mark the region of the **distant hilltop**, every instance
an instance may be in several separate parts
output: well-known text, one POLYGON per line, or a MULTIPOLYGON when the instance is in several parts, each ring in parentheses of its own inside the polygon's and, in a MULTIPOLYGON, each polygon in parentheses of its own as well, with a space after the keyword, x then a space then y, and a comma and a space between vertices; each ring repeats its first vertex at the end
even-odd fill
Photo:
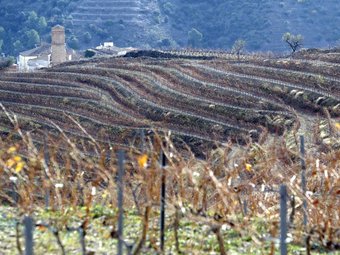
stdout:
POLYGON ((273 1, 269 0, 257 1, 241 1, 237 0, 219 1, 204 0, 196 1, 162 0, 87 0, 57 1, 56 5, 49 1, 40 2, 19 0, 15 2, 2 1, 0 12, 0 53, 15 56, 20 52, 33 48, 42 41, 50 43, 51 39, 49 32, 54 25, 61 24, 66 28, 66 42, 69 47, 76 50, 84 50, 95 47, 103 42, 114 42, 116 46, 121 48, 130 47, 144 49, 175 49, 184 48, 230 50, 236 41, 240 39, 245 42, 245 50, 250 52, 260 51, 284 52, 289 50, 282 41, 282 35, 287 32, 304 37, 303 48, 325 48, 334 47, 340 44, 340 0, 324 0, 321 5, 319 1, 301 1, 291 0, 273 1))

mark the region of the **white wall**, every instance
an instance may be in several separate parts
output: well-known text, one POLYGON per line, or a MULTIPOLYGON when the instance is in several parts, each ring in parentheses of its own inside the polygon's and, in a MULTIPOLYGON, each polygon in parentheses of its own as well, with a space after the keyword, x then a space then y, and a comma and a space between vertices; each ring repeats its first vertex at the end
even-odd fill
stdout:
POLYGON ((33 71, 40 68, 46 67, 50 67, 51 55, 51 54, 44 56, 44 58, 39 57, 39 59, 38 60, 38 56, 25 56, 19 55, 19 57, 17 59, 18 66, 18 70, 22 72, 26 72, 33 71), (34 65, 30 64, 29 63, 30 60, 34 60, 36 61, 34 65))
POLYGON ((36 56, 25 56, 19 55, 18 63, 18 67, 19 71, 23 72, 27 72, 29 69, 28 65, 28 61, 32 59, 36 59, 38 57, 36 56))

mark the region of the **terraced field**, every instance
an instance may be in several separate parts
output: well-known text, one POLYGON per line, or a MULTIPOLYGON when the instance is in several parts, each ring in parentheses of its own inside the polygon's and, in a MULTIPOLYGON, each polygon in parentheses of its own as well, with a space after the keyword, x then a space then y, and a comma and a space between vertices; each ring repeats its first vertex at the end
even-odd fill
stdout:
MULTIPOLYGON (((0 101, 6 110, 17 115, 21 127, 30 131, 34 139, 41 142, 43 135, 42 128, 50 130, 51 135, 58 135, 61 129, 71 137, 82 138, 119 146, 130 146, 137 142, 142 129, 148 132, 152 130, 165 131, 170 130, 177 141, 183 141, 195 148, 231 141, 243 142, 259 139, 265 129, 271 133, 281 135, 293 130, 302 132, 312 137, 315 121, 328 115, 337 122, 340 116, 340 55, 321 55, 317 60, 314 56, 297 59, 272 59, 256 56, 243 56, 240 60, 229 54, 202 52, 168 52, 161 54, 147 51, 147 55, 158 55, 158 58, 140 57, 106 58, 70 63, 33 73, 0 73, 0 101)), ((1 111, 1 130, 7 132, 13 129, 13 125, 4 111, 1 111)))
POLYGON ((84 49, 101 44, 105 41, 111 41, 120 46, 127 46, 147 48, 151 48, 156 47, 157 41, 168 37, 169 33, 161 23, 156 21, 160 11, 158 1, 154 0, 105 0, 101 1, 91 0, 80 0, 75 8, 67 19, 67 25, 74 34, 80 41, 82 45, 80 47, 84 49), (87 39, 83 37, 87 34, 87 39))
POLYGON ((123 1, 119 0, 108 0, 99 2, 91 0, 83 0, 79 5, 76 11, 72 14, 73 20, 72 18, 73 23, 77 25, 81 25, 85 23, 92 23, 110 21, 117 21, 121 20, 128 23, 136 19, 139 19, 142 13, 141 9, 142 5, 140 0, 127 0, 123 1))

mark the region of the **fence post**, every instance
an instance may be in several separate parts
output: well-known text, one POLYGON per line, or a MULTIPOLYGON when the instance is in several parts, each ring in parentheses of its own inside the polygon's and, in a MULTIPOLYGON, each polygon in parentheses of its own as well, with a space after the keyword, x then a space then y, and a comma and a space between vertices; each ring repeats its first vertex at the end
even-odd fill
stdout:
POLYGON ((16 184, 18 180, 18 177, 14 176, 12 176, 9 178, 12 183, 11 184, 12 193, 11 195, 13 199, 14 205, 14 206, 18 206, 17 205, 19 199, 19 196, 17 192, 17 186, 16 184))
MULTIPOLYGON (((49 167, 49 155, 47 143, 47 134, 45 130, 44 137, 44 141, 43 139, 44 145, 44 160, 47 168, 49 167)), ((50 194, 48 186, 46 186, 45 189, 45 209, 48 210, 50 202, 50 194)), ((47 183, 48 177, 46 172, 49 169, 45 169, 45 180, 47 183)))
POLYGON ((287 222, 287 198, 288 194, 287 193, 287 189, 286 185, 281 185, 280 188, 280 254, 283 255, 287 255, 287 245, 286 241, 287 237, 287 229, 288 231, 287 222))
POLYGON ((243 203, 243 205, 244 215, 247 216, 248 212, 248 206, 246 198, 243 203))
POLYGON ((24 226, 24 230, 25 248, 25 255, 32 255, 34 254, 33 249, 33 220, 31 217, 27 216, 25 216, 23 222, 24 226))
POLYGON ((83 228, 81 225, 78 230, 80 243, 81 247, 81 253, 82 255, 86 255, 86 250, 85 237, 85 233, 83 228))
POLYGON ((118 177, 117 181, 118 193, 118 248, 117 246, 118 255, 122 255, 123 253, 123 199, 124 199, 123 195, 124 189, 123 191, 124 166, 124 151, 119 149, 118 154, 118 177))
POLYGON ((306 229, 308 219, 307 218, 307 206, 306 195, 307 187, 306 189, 307 183, 306 176, 306 172, 305 153, 305 143, 304 136, 302 135, 300 135, 300 143, 301 169, 302 167, 301 176, 301 186, 303 194, 303 223, 306 229))
POLYGON ((290 227, 293 227, 295 214, 295 203, 296 205, 295 197, 293 194, 290 199, 290 203, 292 210, 290 215, 289 220, 290 227))
POLYGON ((140 132, 140 138, 141 142, 140 146, 141 152, 144 152, 145 142, 145 134, 144 129, 141 129, 140 132))
POLYGON ((164 253, 165 233, 165 214, 166 194, 166 175, 165 173, 166 159, 165 155, 163 151, 161 151, 161 159, 160 157, 161 165, 161 192, 160 219, 160 244, 161 252, 164 253))
POLYGON ((111 157, 111 146, 110 143, 106 152, 105 159, 108 167, 110 165, 111 157))

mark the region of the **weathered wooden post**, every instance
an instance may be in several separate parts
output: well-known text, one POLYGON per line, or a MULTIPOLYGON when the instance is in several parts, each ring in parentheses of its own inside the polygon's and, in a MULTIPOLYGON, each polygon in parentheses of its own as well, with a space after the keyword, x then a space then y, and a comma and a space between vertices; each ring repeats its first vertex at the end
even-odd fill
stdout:
POLYGON ((305 142, 304 137, 302 134, 300 137, 300 147, 301 165, 301 170, 302 168, 301 175, 301 186, 303 194, 303 223, 306 229, 308 219, 307 212, 307 206, 306 195, 307 187, 306 172, 305 153, 305 142))
POLYGON ((118 177, 117 181, 118 195, 118 242, 117 252, 118 250, 118 255, 122 255, 123 253, 123 206, 123 202, 124 196, 123 198, 124 192, 123 180, 124 176, 124 151, 119 149, 118 154, 118 177))
POLYGON ((248 212, 248 206, 246 198, 243 203, 243 206, 244 216, 247 216, 248 212))
POLYGON ((107 166, 110 166, 111 157, 111 153, 112 149, 111 145, 109 145, 107 150, 106 151, 105 159, 106 161, 107 166))
POLYGON ((15 205, 16 207, 19 199, 19 196, 17 191, 17 187, 18 177, 14 176, 12 176, 9 178, 11 182, 12 198, 14 203, 14 207, 15 205))
POLYGON ((45 177, 45 209, 48 210, 50 203, 50 191, 47 184, 48 180, 48 176, 47 173, 49 165, 49 154, 47 142, 47 133, 45 129, 44 137, 44 141, 43 139, 44 145, 44 159, 46 166, 44 177, 45 177))
POLYGON ((141 129, 140 132, 140 141, 141 139, 140 148, 141 152, 144 152, 145 148, 145 133, 144 129, 141 129))

